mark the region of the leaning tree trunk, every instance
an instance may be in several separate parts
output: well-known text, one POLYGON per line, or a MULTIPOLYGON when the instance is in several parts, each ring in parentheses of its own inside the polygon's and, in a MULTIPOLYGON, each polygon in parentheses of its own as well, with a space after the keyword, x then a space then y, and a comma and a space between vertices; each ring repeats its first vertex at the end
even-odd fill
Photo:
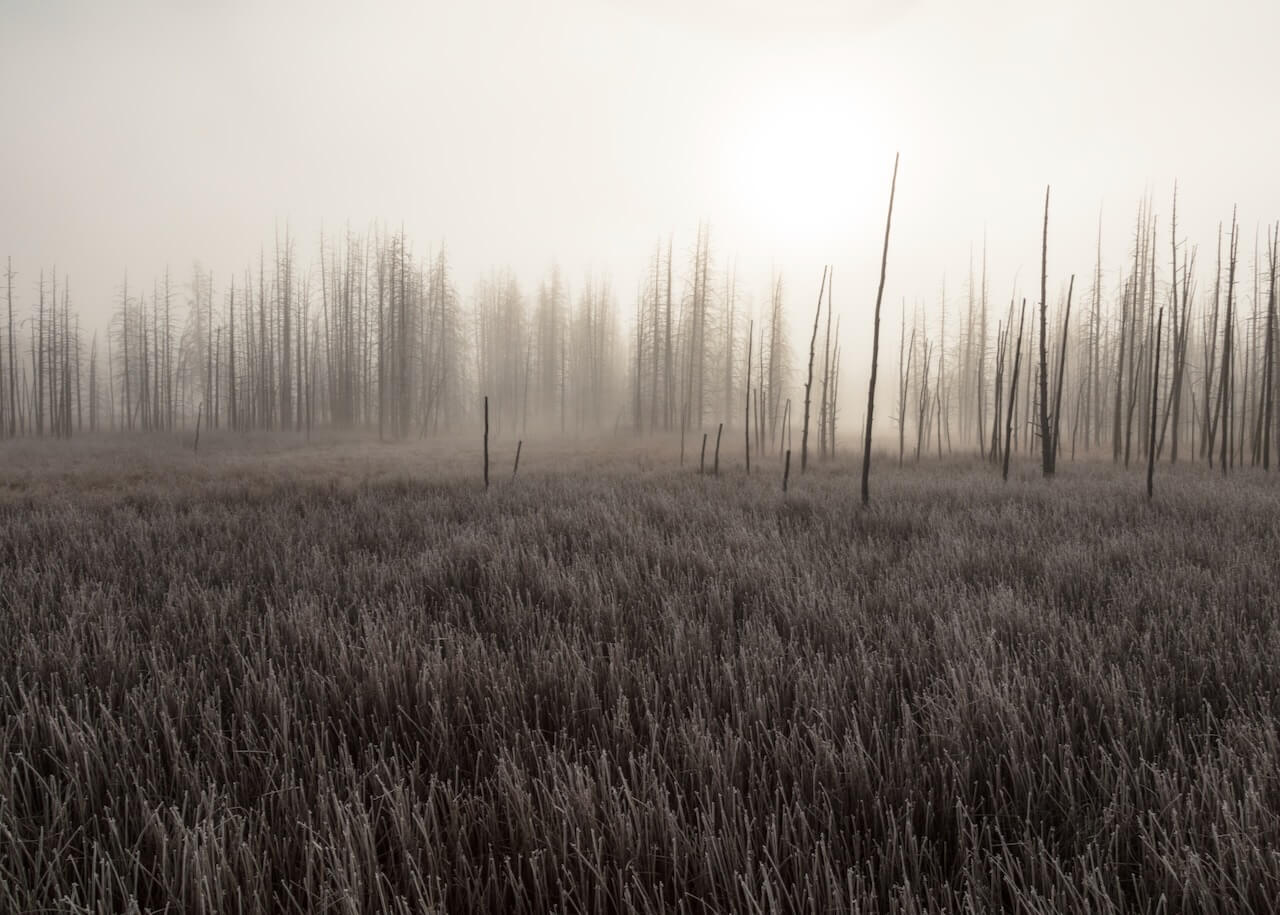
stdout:
POLYGON ((894 197, 896 190, 896 178, 898 170, 899 157, 896 153, 895 159, 882 256, 882 262, 874 316, 873 345, 864 446, 864 451, 861 482, 861 499, 863 506, 869 505, 869 481, 875 388, 878 363, 878 347, 881 309, 887 268, 887 258, 894 197))
POLYGON ((1019 330, 1015 351, 1015 358, 1011 380, 1005 438, 1002 475, 1003 480, 1007 482, 1011 450, 1011 442, 1016 404, 1017 384, 1020 367, 1023 332, 1025 316, 1025 297, 1022 302, 1020 315, 1019 330))
POLYGON ((811 339, 807 378, 805 386, 805 395, 802 429, 801 474, 805 472, 807 465, 807 443, 809 424, 813 371, 816 348, 816 339, 822 311, 822 302, 826 287, 827 273, 828 268, 824 267, 811 339))

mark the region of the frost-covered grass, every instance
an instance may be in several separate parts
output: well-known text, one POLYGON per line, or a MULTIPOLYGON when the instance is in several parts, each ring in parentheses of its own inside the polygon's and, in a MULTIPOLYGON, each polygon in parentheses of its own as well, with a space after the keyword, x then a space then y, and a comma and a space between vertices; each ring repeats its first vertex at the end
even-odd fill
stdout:
POLYGON ((525 446, 519 480, 510 482, 511 442, 494 448, 493 488, 480 488, 477 444, 385 446, 332 438, 309 447, 204 436, 199 457, 167 440, 3 445, 0 457, 0 911, 345 912, 1269 911, 1280 891, 1280 479, 1245 471, 1226 481, 1197 468, 1161 472, 1153 505, 1143 499, 1141 472, 1070 463, 1048 484, 1027 464, 1007 484, 978 461, 874 467, 872 510, 860 511, 854 463, 819 466, 782 496, 774 459, 748 478, 724 456, 718 480, 678 466, 669 445, 606 441, 525 446))

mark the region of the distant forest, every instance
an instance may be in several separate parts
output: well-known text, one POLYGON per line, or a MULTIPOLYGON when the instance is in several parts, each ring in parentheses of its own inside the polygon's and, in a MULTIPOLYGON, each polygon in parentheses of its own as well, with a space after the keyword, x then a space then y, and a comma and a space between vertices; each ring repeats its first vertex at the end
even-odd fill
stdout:
MULTIPOLYGON (((125 276, 105 334, 83 332, 67 286, 51 271, 36 278, 29 308, 16 303, 12 265, 6 273, 8 323, 0 358, 0 424, 7 435, 59 435, 101 431, 167 431, 195 425, 236 430, 309 430, 315 426, 367 429, 391 440, 447 433, 478 419, 481 397, 488 396, 496 430, 563 432, 626 428, 672 431, 732 416, 747 331, 732 274, 716 275, 708 226, 700 226, 692 254, 677 251, 671 238, 657 247, 631 316, 623 314, 608 280, 588 278, 575 290, 556 266, 528 293, 510 271, 492 271, 463 299, 444 247, 417 258, 404 234, 347 235, 320 239, 316 256, 303 266, 296 240, 287 232, 253 264, 215 289, 213 273, 196 264, 182 283, 168 273, 142 288, 125 276)), ((774 284, 768 323, 755 350, 764 381, 762 402, 776 434, 787 373, 781 279, 774 284)))
MULTIPOLYGON (((793 366, 783 280, 776 276, 754 310, 738 289, 735 271, 716 264, 709 225, 703 224, 690 251, 667 239, 657 242, 629 306, 605 278, 588 278, 576 287, 555 267, 529 291, 508 271, 493 271, 466 297, 459 293, 444 246, 417 257, 403 233, 324 235, 307 259, 288 230, 241 273, 215 288, 213 274, 197 264, 182 282, 166 273, 143 288, 124 278, 106 332, 84 333, 66 284, 51 271, 34 278, 28 303, 20 302, 11 265, 6 272, 7 318, 0 347, 0 430, 9 437, 107 431, 170 431, 195 425, 236 430, 310 430, 317 426, 370 430, 391 441, 453 432, 476 422, 487 396, 496 435, 595 431, 683 432, 750 425, 760 449, 789 447, 802 397, 811 403, 818 457, 834 453, 840 404, 841 327, 832 323, 831 286, 825 275, 802 365, 793 366)), ((998 461, 1006 447, 1057 459, 1093 452, 1126 463, 1149 456, 1269 466, 1280 428, 1275 420, 1276 285, 1280 227, 1259 227, 1250 246, 1233 213, 1208 256, 1178 233, 1176 190, 1169 221, 1162 223, 1150 198, 1141 201, 1126 250, 1104 258, 1101 235, 1090 275, 1054 277, 1052 298, 1046 269, 1031 309, 1020 296, 997 302, 983 252, 973 258, 963 294, 932 309, 903 302, 898 342, 886 330, 882 358, 898 348, 897 383, 884 395, 899 461, 964 449, 998 461)), ((1046 202, 1045 248, 1052 239, 1046 202)))

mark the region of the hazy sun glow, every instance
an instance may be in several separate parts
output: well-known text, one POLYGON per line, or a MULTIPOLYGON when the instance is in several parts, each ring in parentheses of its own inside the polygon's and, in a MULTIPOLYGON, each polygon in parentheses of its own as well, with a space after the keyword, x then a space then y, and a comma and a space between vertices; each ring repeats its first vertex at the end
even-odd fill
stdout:
POLYGON ((884 138, 877 134, 877 121, 866 106, 853 106, 829 93, 817 93, 806 87, 796 87, 795 91, 771 95, 745 115, 740 133, 730 153, 732 192, 739 213, 758 235, 784 243, 804 243, 839 237, 847 233, 854 214, 885 171, 884 138))

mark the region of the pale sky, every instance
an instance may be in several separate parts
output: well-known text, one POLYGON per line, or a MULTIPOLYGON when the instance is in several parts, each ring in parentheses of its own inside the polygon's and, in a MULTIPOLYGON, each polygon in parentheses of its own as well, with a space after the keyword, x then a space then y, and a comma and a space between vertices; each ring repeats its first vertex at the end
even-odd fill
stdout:
POLYGON ((894 360, 900 299, 936 301, 945 275, 951 301, 962 295, 970 248, 988 234, 992 298, 1007 303, 1017 270, 1022 292, 1034 299, 1044 186, 1051 183, 1050 288, 1091 271, 1099 208, 1103 208, 1105 266, 1118 270, 1140 195, 1154 192, 1164 236, 1173 181, 1179 179, 1181 225, 1205 251, 1237 202, 1248 241, 1256 224, 1280 218, 1280 163, 1276 106, 1280 3, 1241 0, 1102 2, 747 0, 469 0, 465 2, 0 2, 0 256, 12 255, 25 308, 41 266, 69 274, 73 300, 85 315, 104 314, 125 271, 144 289, 167 265, 185 282, 194 258, 212 268, 220 291, 287 219, 307 254, 314 255, 321 227, 403 225, 420 248, 447 239, 464 295, 490 266, 511 266, 529 293, 554 260, 577 286, 589 270, 610 275, 625 315, 656 239, 675 232, 676 247, 691 247, 699 218, 710 219, 717 262, 738 259, 741 289, 762 300, 771 268, 782 270, 797 323, 811 310, 823 263, 836 264, 836 303, 846 317, 849 378, 862 379, 893 153, 903 154, 885 308, 894 360))

